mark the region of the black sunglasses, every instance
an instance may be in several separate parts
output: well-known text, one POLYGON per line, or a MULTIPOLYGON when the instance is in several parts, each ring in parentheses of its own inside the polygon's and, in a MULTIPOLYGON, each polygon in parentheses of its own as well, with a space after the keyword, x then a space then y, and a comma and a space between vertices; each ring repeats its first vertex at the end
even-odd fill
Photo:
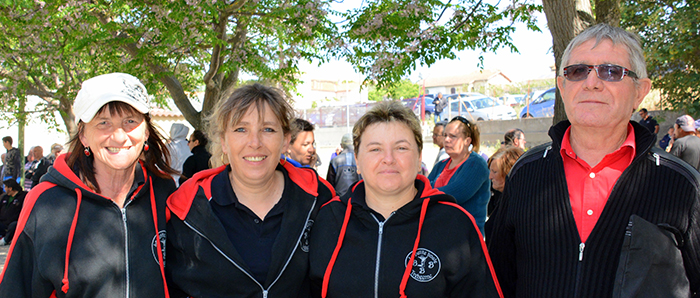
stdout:
POLYGON ((450 122, 459 121, 463 123, 469 127, 471 126, 471 124, 467 119, 462 116, 456 116, 452 118, 450 122))
POLYGON ((610 64, 593 65, 581 64, 576 64, 565 67, 563 73, 565 78, 571 81, 581 81, 587 78, 592 69, 596 70, 597 77, 604 81, 615 82, 621 81, 626 76, 636 79, 638 78, 637 74, 626 68, 621 66, 610 64))

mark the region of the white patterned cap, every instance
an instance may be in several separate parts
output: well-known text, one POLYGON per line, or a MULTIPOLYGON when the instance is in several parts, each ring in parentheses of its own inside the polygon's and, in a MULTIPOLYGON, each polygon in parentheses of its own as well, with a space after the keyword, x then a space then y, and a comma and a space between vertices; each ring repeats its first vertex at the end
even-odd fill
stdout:
POLYGON ((75 123, 77 124, 81 120, 86 123, 90 122, 101 108, 106 104, 113 101, 120 101, 128 104, 143 114, 149 113, 149 96, 145 87, 138 79, 131 75, 123 73, 110 73, 91 78, 83 82, 81 89, 78 93, 73 105, 73 110, 75 114, 75 123))

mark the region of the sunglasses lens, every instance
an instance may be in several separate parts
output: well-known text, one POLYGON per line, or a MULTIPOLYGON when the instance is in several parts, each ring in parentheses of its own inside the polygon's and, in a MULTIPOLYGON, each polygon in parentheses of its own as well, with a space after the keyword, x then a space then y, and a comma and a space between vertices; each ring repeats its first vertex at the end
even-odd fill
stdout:
POLYGON ((579 64, 580 65, 572 65, 565 68, 565 76, 568 80, 573 81, 578 81, 585 80, 587 77, 591 69, 587 65, 583 65, 579 64))
POLYGON ((614 82, 622 80, 624 71, 623 67, 615 65, 599 65, 597 71, 598 69, 598 75, 602 80, 614 82))

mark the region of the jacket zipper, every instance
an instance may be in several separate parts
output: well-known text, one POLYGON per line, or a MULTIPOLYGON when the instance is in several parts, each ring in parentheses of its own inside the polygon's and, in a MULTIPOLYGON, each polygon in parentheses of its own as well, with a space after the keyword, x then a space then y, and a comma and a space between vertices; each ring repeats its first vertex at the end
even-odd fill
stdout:
POLYGON ((126 207, 128 204, 123 207, 125 208, 120 208, 122 216, 123 224, 125 232, 124 234, 125 238, 125 256, 126 278, 126 293, 125 297, 129 298, 130 286, 130 277, 129 279, 130 271, 129 256, 129 252, 128 229, 127 222, 126 207))
POLYGON ((576 271, 576 276, 575 289, 574 294, 575 292, 575 297, 580 297, 579 292, 580 288, 582 271, 583 263, 582 264, 584 254, 585 244, 586 243, 581 242, 578 247, 579 253, 578 257, 578 261, 576 271))
POLYGON ((378 292, 379 282, 379 273, 380 267, 381 251, 383 235, 383 229, 384 225, 388 220, 394 213, 393 211, 383 222, 378 220, 376 216, 371 213, 372 216, 378 224, 378 239, 376 259, 375 265, 374 290, 375 298, 379 298, 378 292))
MULTIPOLYGON (((283 273, 286 269, 299 245, 300 242, 306 229, 305 226, 302 230, 297 240, 293 250, 289 256, 282 269, 278 275, 266 290, 255 278, 254 278, 245 270, 238 264, 227 255, 206 236, 201 232, 195 228, 187 221, 183 221, 183 223, 196 233, 208 241, 209 241, 212 246, 216 250, 226 259, 247 276, 256 284, 259 286, 262 291, 263 298, 267 298, 269 290, 279 279, 283 273)), ((307 215, 305 223, 308 221, 312 213, 317 202, 317 197, 316 197, 307 215)))

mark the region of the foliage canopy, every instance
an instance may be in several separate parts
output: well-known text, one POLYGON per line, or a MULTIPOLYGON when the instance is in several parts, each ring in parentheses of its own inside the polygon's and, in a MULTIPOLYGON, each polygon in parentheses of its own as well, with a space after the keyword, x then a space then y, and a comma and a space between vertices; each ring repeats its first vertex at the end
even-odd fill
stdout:
POLYGON ((662 102, 666 104, 666 109, 683 110, 697 118, 700 114, 700 89, 697 84, 700 80, 700 13, 700 1, 682 1, 674 0, 664 1, 635 0, 622 2, 622 26, 637 32, 642 38, 649 75, 653 82, 653 87, 661 89, 662 102))
POLYGON ((346 11, 336 11, 333 0, 163 0, 151 1, 129 0, 65 0, 47 1, 18 0, 0 2, 0 93, 5 111, 16 110, 16 98, 34 94, 44 100, 40 113, 50 122, 54 111, 59 111, 69 131, 74 132, 72 102, 83 80, 108 72, 127 72, 141 79, 158 104, 165 105, 170 98, 194 128, 201 128, 203 119, 228 90, 240 84, 239 74, 245 73, 292 93, 299 82, 299 60, 324 62, 332 58, 347 59, 369 81, 380 87, 396 83, 419 64, 428 66, 440 59, 454 58, 457 50, 474 49, 486 52, 505 47, 517 52, 509 36, 515 29, 514 23, 523 22, 531 29, 539 31, 531 14, 542 9, 530 0, 514 0, 505 5, 489 4, 479 0, 438 1, 434 0, 390 0, 362 1, 363 5, 346 11), (202 111, 193 108, 192 101, 202 100, 202 111))

